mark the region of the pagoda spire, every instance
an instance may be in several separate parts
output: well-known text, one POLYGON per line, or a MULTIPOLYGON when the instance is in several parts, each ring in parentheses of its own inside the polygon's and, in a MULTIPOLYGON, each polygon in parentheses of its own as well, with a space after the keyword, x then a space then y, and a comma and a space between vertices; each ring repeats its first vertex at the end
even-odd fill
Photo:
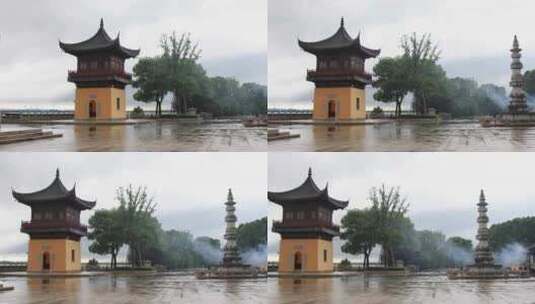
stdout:
POLYGON ((104 22, 102 17, 100 20, 100 29, 103 29, 104 27, 104 22))
POLYGON ((60 175, 59 168, 57 168, 56 171, 56 178, 59 179, 60 175))
POLYGON ((487 208, 488 205, 486 201, 485 195, 483 190, 481 190, 478 206, 478 215, 477 219, 478 227, 476 239, 479 240, 475 249, 475 265, 480 266, 493 265, 494 259, 489 247, 489 231, 487 225, 489 221, 487 214, 488 209, 487 208))
POLYGON ((311 167, 309 167, 308 172, 308 177, 312 177, 312 171, 311 167))
POLYGON ((511 51, 511 59, 512 57, 511 70, 512 73, 511 78, 510 85, 512 89, 510 95, 509 112, 514 113, 524 113, 528 111, 526 99, 526 95, 523 89, 524 81, 522 71, 523 66, 520 60, 521 54, 522 49, 520 48, 517 36, 515 34, 513 42, 513 48, 509 51, 511 51))
POLYGON ((341 27, 343 28, 344 26, 344 17, 341 17, 341 21, 340 26, 341 27))
POLYGON ((237 218, 235 214, 235 204, 231 188, 230 190, 229 188, 227 196, 227 201, 225 202, 226 208, 226 214, 225 218, 226 228, 224 238, 226 241, 224 248, 223 266, 228 267, 236 266, 241 265, 241 258, 240 258, 236 240, 237 236, 237 232, 236 227, 237 218))

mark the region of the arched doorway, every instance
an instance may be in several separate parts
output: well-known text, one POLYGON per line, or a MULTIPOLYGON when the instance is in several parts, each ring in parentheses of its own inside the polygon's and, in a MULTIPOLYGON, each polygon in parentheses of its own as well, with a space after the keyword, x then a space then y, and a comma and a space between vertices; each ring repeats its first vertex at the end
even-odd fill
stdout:
POLYGON ((296 252, 294 255, 294 271, 301 271, 302 269, 302 254, 300 252, 296 252))
POLYGON ((336 102, 334 100, 330 100, 328 104, 328 117, 329 119, 333 119, 336 118, 336 102))
POLYGON ((96 118, 96 102, 93 100, 89 102, 89 117, 92 118, 96 118))
POLYGON ((42 258, 42 267, 43 271, 49 271, 50 269, 50 256, 49 252, 44 252, 42 258))

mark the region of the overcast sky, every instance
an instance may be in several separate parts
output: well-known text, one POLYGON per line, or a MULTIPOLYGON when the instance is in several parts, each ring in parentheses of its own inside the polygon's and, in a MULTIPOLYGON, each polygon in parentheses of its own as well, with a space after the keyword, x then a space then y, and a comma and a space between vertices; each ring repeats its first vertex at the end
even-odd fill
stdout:
MULTIPOLYGON (((12 198, 11 189, 21 192, 33 192, 48 186, 54 178, 56 168, 59 167, 62 181, 69 190, 76 181, 77 195, 85 200, 98 200, 95 209, 115 207, 119 204, 115 200, 116 189, 121 186, 134 185, 145 185, 157 204, 156 216, 162 224, 164 229, 188 230, 195 236, 209 236, 223 241, 225 206, 228 188, 232 188, 237 210, 238 223, 248 222, 266 216, 267 211, 266 186, 267 166, 266 153, 196 153, 4 153, 0 159, 0 209, 0 233, 2 240, 0 247, 0 260, 23 258, 27 250, 28 236, 20 232, 20 221, 30 219, 30 208, 17 202, 12 198)), ((83 211, 81 221, 85 224, 94 211, 83 211)), ((92 256, 85 249, 84 260, 92 256)))
MULTIPOLYGON (((413 33, 430 33, 442 51, 442 57, 440 61, 450 77, 460 76, 474 79, 481 83, 493 83, 508 87, 510 58, 509 50, 512 45, 513 35, 518 34, 524 57, 525 68, 535 69, 535 43, 532 33, 535 2, 520 0, 501 1, 497 0, 472 0, 468 1, 454 0, 430 1, 396 0, 339 0, 335 1, 323 0, 270 0, 268 17, 269 65, 269 107, 289 107, 300 108, 311 107, 313 84, 305 81, 306 69, 315 67, 315 56, 303 52, 297 45, 297 38, 307 41, 315 41, 326 38, 331 35, 338 29, 341 17, 344 16, 346 28, 350 35, 355 36, 361 31, 361 40, 366 47, 382 49, 380 57, 388 57, 400 54, 399 44, 401 35, 413 33)), ((367 61, 366 68, 370 73, 377 59, 367 61)), ((372 94, 368 91, 368 101, 372 94)))
MULTIPOLYGON (((535 161, 530 153, 269 153, 268 187, 269 191, 285 191, 298 186, 306 179, 308 167, 312 167, 314 179, 321 189, 329 182, 329 194, 338 199, 351 201, 346 209, 369 207, 367 199, 370 187, 379 186, 383 183, 388 186, 400 186, 402 195, 406 197, 410 205, 408 214, 418 230, 429 229, 443 232, 447 237, 456 236, 472 239, 475 243, 477 208, 480 190, 485 189, 489 211, 490 224, 506 221, 516 217, 535 216, 535 188, 533 184, 535 177, 535 161)), ((270 259, 276 259, 280 235, 269 232, 268 243, 270 259)), ((269 212, 270 226, 273 219, 281 219, 283 208, 270 202, 269 212)), ((337 225, 346 211, 336 211, 334 217, 337 225)), ((343 256, 337 248, 338 258, 343 256)), ((339 237, 335 243, 340 247, 339 237)))
MULTIPOLYGON (((65 42, 77 42, 90 38, 98 29, 100 17, 104 18, 106 31, 114 38, 120 30, 121 42, 124 46, 141 50, 140 57, 160 54, 159 43, 161 35, 173 31, 179 33, 190 32, 193 40, 198 42, 202 51, 201 62, 211 76, 216 75, 234 77, 243 82, 257 82, 266 85, 267 71, 266 53, 267 43, 267 0, 161 0, 157 1, 143 0, 115 0, 112 5, 107 0, 80 1, 59 0, 20 0, 2 3, 0 13, 0 108, 73 108, 74 84, 67 82, 67 70, 76 68, 76 58, 60 51, 58 40, 65 42)), ((127 61, 127 71, 131 70, 137 59, 127 61)), ((137 105, 129 98, 130 107, 137 105)), ((126 91, 131 95, 131 86, 126 91)))

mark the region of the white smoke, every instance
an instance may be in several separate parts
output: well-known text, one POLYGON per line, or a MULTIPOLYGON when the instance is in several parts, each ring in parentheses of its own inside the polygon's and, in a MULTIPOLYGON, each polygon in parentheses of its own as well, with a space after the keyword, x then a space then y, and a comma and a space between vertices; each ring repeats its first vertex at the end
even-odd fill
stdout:
POLYGON ((450 243, 446 243, 448 258, 452 261, 457 265, 461 265, 463 266, 471 264, 474 262, 473 252, 461 247, 455 246, 456 245, 450 243))
POLYGON ((507 245, 496 254, 496 261, 500 264, 504 266, 510 266, 522 264, 526 262, 528 250, 520 244, 515 242, 507 245))
POLYGON ((201 255, 205 261, 211 264, 217 264, 221 263, 223 256, 223 251, 219 248, 213 246, 206 242, 201 242, 198 241, 194 242, 193 247, 194 251, 201 255))
POLYGON ((252 249, 240 254, 241 257, 244 264, 247 264, 253 266, 261 267, 265 267, 267 264, 267 246, 265 245, 260 245, 253 249, 252 249))

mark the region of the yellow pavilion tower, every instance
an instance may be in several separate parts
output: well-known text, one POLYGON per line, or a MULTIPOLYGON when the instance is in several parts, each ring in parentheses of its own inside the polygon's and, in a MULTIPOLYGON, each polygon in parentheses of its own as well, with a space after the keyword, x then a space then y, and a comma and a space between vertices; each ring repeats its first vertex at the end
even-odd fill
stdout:
POLYGON ((360 33, 354 40, 346 31, 343 17, 339 28, 335 34, 323 40, 312 42, 305 42, 298 39, 298 44, 303 50, 316 56, 316 70, 307 70, 307 80, 315 84, 313 103, 313 120, 358 120, 366 118, 366 105, 365 86, 371 84, 372 76, 365 71, 365 59, 374 58, 380 54, 380 50, 370 49, 361 45, 360 33))
POLYGON ((309 169, 308 176, 304 182, 296 188, 283 192, 268 192, 268 200, 283 207, 283 216, 282 221, 273 221, 272 231, 280 234, 281 238, 279 250, 279 272, 330 272, 334 271, 333 260, 333 250, 332 239, 340 234, 340 227, 333 224, 332 219, 333 211, 346 208, 349 202, 335 199, 329 196, 328 186, 321 190, 313 180, 311 169, 309 169))
POLYGON ((126 106, 125 86, 131 83, 132 75, 124 71, 124 60, 136 57, 140 51, 126 48, 121 45, 119 34, 112 40, 105 30, 103 21, 101 18, 100 27, 94 36, 84 41, 70 44, 59 41, 60 48, 65 52, 77 57, 77 71, 68 71, 68 81, 76 84, 75 109, 75 120, 104 120, 127 119, 126 106))
POLYGON ((58 170, 55 178, 49 186, 41 190, 30 193, 23 193, 12 191, 13 197, 19 202, 31 207, 31 220, 21 223, 21 232, 29 234, 30 238, 29 242, 27 268, 27 272, 74 272, 81 271, 81 261, 80 238, 87 235, 87 226, 80 224, 80 211, 91 209, 95 206, 96 201, 87 201, 77 197, 75 187, 70 190, 66 189, 60 179, 58 170))

